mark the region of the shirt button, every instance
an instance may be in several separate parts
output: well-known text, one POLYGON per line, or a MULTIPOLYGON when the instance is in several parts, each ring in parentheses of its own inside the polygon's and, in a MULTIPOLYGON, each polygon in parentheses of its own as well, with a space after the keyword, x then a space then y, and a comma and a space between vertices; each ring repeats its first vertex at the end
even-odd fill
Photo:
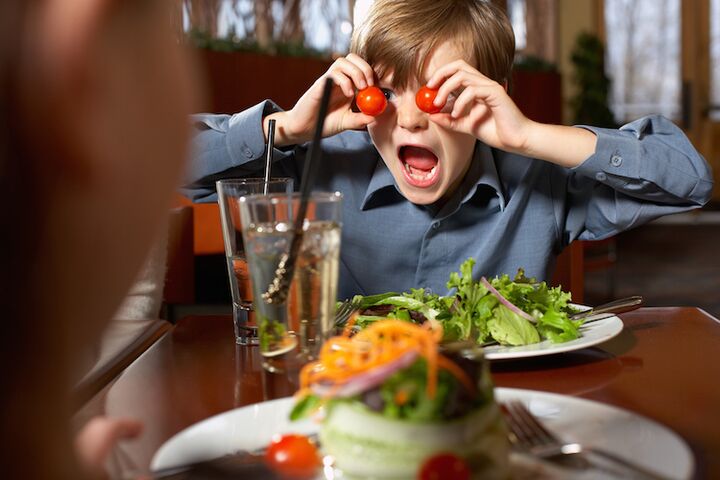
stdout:
POLYGON ((598 172, 595 176, 596 180, 601 181, 605 181, 607 178, 606 174, 602 172, 598 172))
POLYGON ((615 154, 613 155, 612 156, 610 162, 612 166, 617 167, 619 167, 622 163, 622 157, 619 155, 615 154))
POLYGON ((434 222, 432 225, 432 229, 437 230, 439 228, 440 224, 440 222, 434 222))
POLYGON ((244 155, 249 158, 252 157, 252 151, 249 147, 245 147, 243 150, 244 155))

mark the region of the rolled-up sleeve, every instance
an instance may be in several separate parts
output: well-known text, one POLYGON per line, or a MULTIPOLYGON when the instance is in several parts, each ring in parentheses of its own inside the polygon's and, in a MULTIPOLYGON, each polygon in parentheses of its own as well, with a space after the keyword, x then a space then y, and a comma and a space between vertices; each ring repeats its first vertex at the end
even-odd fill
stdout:
POLYGON ((233 115, 213 114, 198 114, 190 117, 193 133, 191 159, 185 178, 185 185, 180 191, 194 201, 215 201, 215 181, 220 178, 230 176, 247 176, 260 171, 263 167, 262 157, 265 150, 264 135, 261 122, 265 116, 281 109, 271 101, 265 101, 244 111, 233 115))
POLYGON ((568 189, 570 209, 577 208, 584 210, 582 215, 569 215, 569 219, 576 220, 567 225, 572 237, 583 239, 603 238, 661 216, 701 207, 711 198, 713 184, 711 168, 680 129, 669 120, 661 116, 648 116, 623 126, 618 130, 581 126, 597 134, 596 152, 572 171, 568 189))

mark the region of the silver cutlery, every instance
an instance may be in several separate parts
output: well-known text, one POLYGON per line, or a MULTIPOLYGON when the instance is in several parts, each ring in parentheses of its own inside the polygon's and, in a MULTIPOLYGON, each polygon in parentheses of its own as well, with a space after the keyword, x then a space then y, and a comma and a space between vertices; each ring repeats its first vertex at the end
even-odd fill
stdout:
POLYGON ((358 308, 358 303, 350 299, 346 299, 337 306, 334 321, 334 325, 337 327, 343 327, 349 318, 358 308))
POLYGON ((555 463, 563 467, 583 470, 592 469, 600 470, 607 474, 611 474, 618 478, 632 478, 642 480, 663 480, 667 478, 634 463, 612 452, 600 448, 585 446, 575 442, 564 442, 542 424, 528 409, 521 401, 513 400, 502 404, 502 410, 510 430, 510 440, 516 450, 530 455, 539 459, 555 463), (603 462, 593 461, 595 459, 603 462))
POLYGON ((584 323, 588 323, 602 319, 607 318, 608 314, 615 314, 624 313, 641 307, 644 301, 642 296, 632 296, 625 298, 614 300, 580 312, 570 315, 570 320, 576 320, 585 319, 584 323))

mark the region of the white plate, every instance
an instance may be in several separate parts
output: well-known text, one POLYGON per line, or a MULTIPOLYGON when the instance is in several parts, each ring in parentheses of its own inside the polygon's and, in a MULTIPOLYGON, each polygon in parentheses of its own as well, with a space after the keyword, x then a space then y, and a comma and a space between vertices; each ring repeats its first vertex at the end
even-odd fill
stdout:
MULTIPOLYGON (((630 412, 596 402, 568 396, 520 389, 495 388, 498 401, 520 400, 550 428, 564 439, 606 449, 649 469, 672 479, 686 479, 691 477, 694 469, 693 456, 684 441, 670 430, 650 420, 630 412)), ((289 422, 288 415, 294 399, 289 397, 231 410, 204 420, 180 432, 164 443, 154 456, 150 466, 152 470, 182 465, 197 461, 219 457, 243 449, 252 450, 267 445, 275 433, 294 433, 309 434, 317 432, 318 425, 308 420, 296 422, 289 422)), ((580 476, 577 471, 561 471, 537 464, 529 475, 525 464, 521 471, 517 466, 518 460, 514 459, 513 472, 522 472, 516 476, 534 478, 540 476, 574 478, 604 478, 598 471, 589 471, 580 476)))
POLYGON ((590 347, 606 341, 618 335, 623 330, 623 324, 620 318, 615 315, 589 323, 580 327, 581 336, 577 339, 561 343, 554 343, 548 340, 533 344, 520 346, 506 346, 496 345, 484 347, 485 357, 489 360, 500 360, 515 359, 553 354, 577 350, 590 347))

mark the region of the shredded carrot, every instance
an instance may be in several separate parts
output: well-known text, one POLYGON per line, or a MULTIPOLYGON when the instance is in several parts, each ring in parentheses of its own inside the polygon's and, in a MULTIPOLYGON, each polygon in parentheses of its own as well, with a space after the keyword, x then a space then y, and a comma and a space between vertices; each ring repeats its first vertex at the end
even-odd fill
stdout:
POLYGON ((354 316, 349 321, 342 335, 330 338, 322 347, 318 360, 303 367, 300 373, 300 390, 297 395, 308 393, 311 385, 317 383, 329 387, 326 396, 332 396, 339 388, 356 375, 364 373, 387 363, 397 360, 404 355, 413 352, 427 361, 427 380, 426 393, 432 399, 436 393, 438 368, 446 369, 468 388, 473 391, 472 383, 462 370, 449 360, 438 354, 438 344, 442 337, 442 328, 438 325, 433 326, 428 323, 422 326, 396 319, 388 319, 376 322, 350 338, 349 331, 355 320, 354 316))
POLYGON ((409 400, 409 396, 407 391, 405 390, 400 390, 395 394, 394 399, 394 401, 396 405, 401 406, 405 404, 409 400))
POLYGON ((342 336, 349 337, 356 322, 356 317, 357 319, 358 312, 356 311, 351 315, 346 324, 343 330, 342 335, 342 336))

